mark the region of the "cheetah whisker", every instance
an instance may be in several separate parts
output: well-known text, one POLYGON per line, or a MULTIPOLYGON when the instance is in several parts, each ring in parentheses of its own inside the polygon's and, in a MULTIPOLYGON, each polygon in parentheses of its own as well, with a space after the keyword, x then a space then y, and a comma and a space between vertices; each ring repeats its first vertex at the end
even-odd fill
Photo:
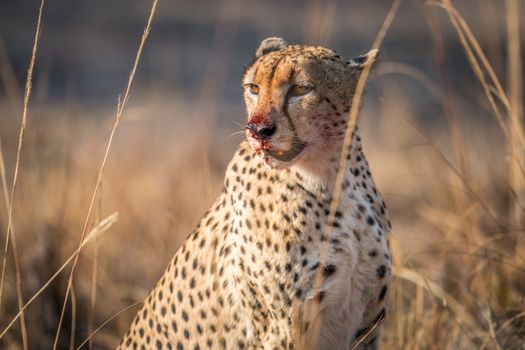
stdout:
POLYGON ((237 131, 232 133, 227 137, 230 138, 237 135, 243 135, 244 137, 245 131, 243 130, 239 130, 241 131, 237 131))

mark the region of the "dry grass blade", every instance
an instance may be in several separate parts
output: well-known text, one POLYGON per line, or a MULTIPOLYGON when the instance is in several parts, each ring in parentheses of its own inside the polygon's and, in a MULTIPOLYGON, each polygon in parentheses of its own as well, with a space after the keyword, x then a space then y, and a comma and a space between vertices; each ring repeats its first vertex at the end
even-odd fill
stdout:
POLYGON ((119 218, 119 214, 115 212, 103 220, 94 227, 88 234, 85 239, 77 250, 73 252, 70 256, 62 265, 46 282, 24 305, 17 315, 15 315, 8 325, 4 329, 0 334, 0 340, 7 332, 21 316, 26 309, 36 300, 41 293, 49 287, 49 286, 56 278, 69 264, 79 253, 84 246, 94 239, 99 237, 111 227, 119 218))
MULTIPOLYGON (((498 95, 503 103, 507 109, 511 109, 511 106, 507 97, 498 78, 493 69, 482 49, 466 22, 456 9, 452 8, 454 14, 466 36, 470 44, 478 56, 482 64, 492 81, 496 89, 498 95)), ((449 0, 445 0, 448 5, 452 6, 449 0)))
MULTIPOLYGON (((479 61, 481 61, 481 63, 490 77, 498 95, 499 100, 503 102, 508 114, 512 115, 512 109, 507 96, 503 90, 491 66, 483 52, 478 42, 474 36, 463 18, 449 0, 443 0, 439 3, 435 2, 428 2, 429 4, 443 8, 449 16, 453 25, 457 32, 461 43, 464 49, 470 64, 480 82, 491 107, 501 128, 509 141, 511 138, 510 132, 492 94, 493 86, 486 80, 485 75, 479 61)), ((518 128, 516 130, 521 148, 525 147, 525 136, 522 129, 518 128)))
MULTIPOLYGON (((347 158, 349 153, 353 135, 357 122, 357 118, 365 85, 371 69, 377 57, 377 53, 388 30, 394 19, 401 2, 401 0, 396 0, 393 3, 375 39, 370 52, 370 58, 363 68, 358 80, 349 113, 347 126, 344 140, 333 190, 326 228, 323 234, 323 240, 324 244, 321 248, 319 260, 322 267, 328 252, 328 244, 335 219, 335 215, 339 204, 339 200, 347 164, 347 158)), ((300 344, 305 344, 307 349, 315 347, 316 341, 318 337, 320 325, 317 316, 319 303, 314 301, 313 307, 309 308, 308 320, 316 320, 312 324, 313 331, 308 336, 311 341, 304 342, 300 340, 300 344)), ((317 270, 312 288, 315 296, 316 291, 320 288, 322 281, 322 268, 317 270)))
POLYGON ((449 169, 460 179, 463 187, 475 200, 490 217, 498 226, 499 229, 502 230, 506 229, 505 223, 500 219, 496 213, 496 211, 492 208, 491 204, 484 200, 470 185, 468 180, 462 173, 445 155, 441 150, 437 144, 430 139, 419 127, 412 123, 408 122, 408 123, 425 141, 427 145, 429 145, 442 160, 447 167, 449 169))
MULTIPOLYGON (((97 288, 98 266, 98 244, 95 237, 93 245, 93 263, 92 268, 91 283, 89 305, 87 324, 88 333, 92 333, 94 328, 96 306, 97 288)), ((102 209, 102 183, 98 193, 98 204, 96 210, 95 216, 96 222, 100 220, 102 209)), ((93 347, 93 339, 91 338, 88 343, 88 349, 91 350, 93 347)))
MULTIPOLYGON (((2 182, 2 191, 4 195, 4 200, 8 214, 10 210, 10 205, 9 192, 7 184, 5 164, 3 152, 2 142, 0 138, 0 175, 2 182)), ((3 286, 5 269, 7 260, 7 254, 9 242, 9 237, 7 234, 5 238, 4 257, 3 255, 2 271, 0 283, 0 309, 1 311, 2 302, 3 286)))
MULTIPOLYGON (((93 209, 95 201, 107 161, 113 140, 121 119, 123 111, 129 98, 129 95, 140 60, 143 48, 151 30, 151 25, 157 8, 158 0, 154 0, 150 12, 141 40, 128 81, 122 101, 118 103, 118 106, 113 127, 108 141, 103 159, 100 168, 97 179, 84 224, 80 240, 79 247, 84 240, 84 239, 93 209)), ((53 349, 57 348, 61 327, 65 312, 66 304, 70 289, 71 282, 73 278, 78 260, 80 249, 78 249, 75 255, 73 265, 68 280, 68 285, 62 306, 62 310, 57 328, 53 349)))
POLYGON ((471 338, 483 335, 485 332, 481 326, 476 321, 466 310, 461 303, 456 300, 446 293, 441 286, 425 278, 421 275, 413 270, 402 267, 394 268, 394 276, 413 283, 419 286, 441 301, 442 305, 452 310, 460 322, 468 332, 467 336, 471 338))
POLYGON ((509 187, 514 196, 510 204, 512 208, 511 217, 514 226, 519 227, 523 223, 524 215, 524 211, 520 202, 525 200, 525 173, 522 168, 525 162, 525 153, 524 144, 519 142, 524 139, 523 106, 523 84, 521 52, 520 27, 520 3, 516 0, 507 0, 507 6, 508 68, 508 73, 510 104, 509 112, 510 116, 511 138, 508 142, 513 145, 512 150, 516 152, 512 157, 512 161, 509 165, 509 187))
POLYGON ((354 350, 358 348, 360 344, 362 344, 365 339, 378 327, 384 322, 384 316, 382 315, 380 319, 376 322, 374 323, 372 327, 369 328, 365 334, 364 334, 356 341, 351 350, 354 350))
MULTIPOLYGON (((521 98, 521 87, 520 89, 521 76, 519 26, 519 18, 520 10, 517 1, 508 1, 507 17, 507 21, 509 36, 509 76, 511 83, 511 96, 510 101, 486 56, 478 42, 464 19, 455 8, 452 7, 452 11, 465 35, 478 57, 496 89, 498 97, 507 109, 507 113, 510 117, 510 122, 512 129, 512 137, 517 138, 515 147, 521 146, 522 150, 525 146, 525 134, 519 116, 523 105, 519 102, 521 98), (517 89, 513 95, 514 89, 517 89)), ((449 0, 445 0, 449 6, 452 6, 449 0)))
MULTIPOLYGON (((409 255, 412 257, 427 255, 442 255, 449 256, 453 255, 458 256, 467 256, 473 259, 484 261, 496 262, 502 265, 516 270, 520 273, 525 273, 525 269, 523 266, 513 263, 512 260, 508 259, 502 254, 498 252, 489 250, 480 246, 479 249, 479 253, 468 252, 461 250, 459 246, 457 247, 453 246, 445 248, 446 247, 438 247, 434 249, 428 249, 409 255)), ((475 248, 477 247, 472 245, 468 248, 475 248)), ((460 247, 466 247, 463 243, 460 247)))
POLYGON ((141 302, 136 302, 128 306, 111 316, 92 332, 89 335, 77 348, 77 350, 80 350, 84 345, 90 341, 94 335, 106 325, 121 314, 134 307, 138 305, 142 304, 142 300, 141 302))
POLYGON ((490 86, 486 80, 485 76, 477 59, 462 30, 457 17, 457 13, 450 3, 445 0, 443 0, 443 3, 437 3, 431 2, 430 4, 444 8, 448 13, 453 25, 458 33, 460 41, 465 50, 468 59, 474 72, 480 81, 492 109, 501 128, 508 138, 509 132, 501 112, 497 106, 492 95, 490 86))
MULTIPOLYGON (((98 245, 95 240, 93 251, 93 263, 91 283, 90 298, 90 311, 88 317, 88 332, 92 333, 94 325, 95 313, 96 298, 97 288, 97 282, 98 260, 98 245)), ((91 338, 88 344, 88 349, 92 350, 93 346, 93 341, 91 338)))
POLYGON ((522 311, 513 317, 507 320, 503 323, 501 325, 497 331, 495 332, 497 333, 502 331, 510 325, 517 320, 521 318, 525 318, 525 311, 522 311))
MULTIPOLYGON (((19 311, 21 310, 24 304, 22 294, 22 290, 20 261, 18 253, 18 248, 14 224, 11 222, 11 236, 12 246, 15 268, 15 282, 17 294, 17 300, 19 311)), ((11 209, 11 204, 8 193, 5 165, 1 140, 0 141, 0 175, 2 183, 2 189, 4 196, 5 205, 8 211, 11 209)), ((24 349, 27 349, 28 345, 25 317, 23 313, 22 313, 20 318, 22 326, 21 330, 24 349)), ((3 262, 2 281, 0 285, 0 310, 1 308, 1 292, 3 288, 4 275, 7 258, 8 242, 9 244, 8 235, 6 235, 6 242, 3 262)))
MULTIPOLYGON (((509 150, 508 189, 511 195, 510 202, 511 209, 510 216, 513 226, 517 228, 522 224, 523 216, 522 204, 525 196, 525 157, 524 153, 525 145, 525 132, 522 120, 522 100, 521 57, 519 33, 519 4, 514 1, 507 1, 507 8, 508 51, 510 91, 511 96, 509 100, 482 49, 466 22, 449 0, 443 0, 439 3, 429 2, 434 5, 445 9, 450 18, 453 25, 457 32, 470 64, 480 82, 491 107, 501 128, 505 134, 509 150), (498 97, 505 107, 508 120, 504 119, 493 97, 498 97), (488 84, 482 66, 490 78, 493 85, 488 84)), ((517 236, 518 248, 523 245, 521 236, 517 236)), ((515 251, 519 256, 519 248, 515 251)))
POLYGON ((6 258, 10 238, 13 240, 13 251, 15 263, 17 291, 19 303, 19 309, 21 313, 21 322, 22 336, 24 349, 28 349, 27 332, 24 315, 21 309, 22 307, 20 301, 23 301, 21 289, 21 284, 18 255, 14 241, 14 237, 9 237, 12 235, 12 227, 14 200, 19 171, 20 160, 25 130, 26 129, 29 104, 32 88, 33 73, 35 64, 41 30, 42 17, 45 0, 41 0, 39 8, 30 64, 27 72, 24 97, 23 106, 22 119, 19 134, 12 188, 10 198, 10 205, 8 207, 8 222, 6 232, 6 240, 4 252, 4 257, 2 265, 2 271, 0 279, 0 306, 3 292, 3 285, 5 276, 6 258))
POLYGON ((443 90, 426 74, 422 71, 416 68, 406 64, 401 63, 385 62, 377 69, 377 75, 396 74, 404 75, 413 79, 419 82, 438 100, 443 100, 444 96, 443 90))
POLYGON ((73 285, 70 287, 71 291, 70 295, 71 299, 71 307, 72 311, 71 320, 71 336, 69 345, 69 349, 72 350, 74 349, 75 339, 76 330, 77 308, 77 302, 75 290, 73 285))

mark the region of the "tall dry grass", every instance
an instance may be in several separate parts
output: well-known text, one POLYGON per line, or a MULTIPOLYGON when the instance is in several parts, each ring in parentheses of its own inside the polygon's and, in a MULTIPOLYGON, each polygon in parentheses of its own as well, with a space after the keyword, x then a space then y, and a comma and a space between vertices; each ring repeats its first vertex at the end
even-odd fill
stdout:
MULTIPOLYGON (((436 81, 418 68, 388 61, 376 71, 374 86, 380 91, 381 100, 367 100, 361 116, 365 145, 375 178, 389 205, 393 221, 392 243, 396 276, 382 340, 384 349, 522 349, 525 336, 525 234, 523 93, 519 77, 521 70, 520 1, 507 0, 507 87, 501 82, 483 48, 465 19, 449 0, 427 2, 428 18, 436 50, 435 58, 444 78, 436 81), (442 31, 447 26, 454 28, 471 68, 473 89, 478 89, 477 106, 466 106, 461 97, 451 94, 453 84, 444 76, 447 71, 442 31), (418 120, 411 95, 399 88, 397 79, 415 79, 440 106, 447 121, 442 128, 418 120), (493 115, 493 121, 480 121, 473 111, 478 107, 493 115)), ((232 130, 210 128, 206 115, 195 115, 193 106, 170 95, 139 95, 140 101, 129 105, 122 120, 123 103, 118 106, 116 119, 95 117, 114 114, 108 110, 80 111, 84 118, 74 117, 65 105, 33 106, 33 113, 39 113, 22 138, 13 135, 19 126, 12 118, 0 118, 0 133, 5 161, 3 193, 12 197, 0 206, 0 227, 16 227, 23 294, 18 287, 16 262, 11 252, 2 256, 7 262, 0 316, 0 348, 111 348, 116 344, 132 318, 136 304, 146 296, 177 247, 211 203, 221 184, 224 167, 241 137, 228 137, 232 130), (17 168, 21 172, 14 197, 14 179, 8 176, 17 168), (20 158, 16 156, 22 140, 25 151, 20 158), (119 212, 119 222, 109 213, 119 212), (15 316, 25 316, 25 322, 19 322, 15 316)), ((319 23, 306 34, 312 41, 328 41, 331 36, 329 21, 335 5, 312 1, 312 21, 319 23)), ((203 112, 219 102, 219 94, 205 86, 228 84, 222 73, 207 80, 200 91, 203 112)), ((216 31, 217 48, 230 44, 235 33, 216 31)), ((0 115, 11 115, 16 109, 8 102, 0 104, 0 115)), ((9 86, 11 101, 23 95, 9 86)), ((0 73, 12 70, 2 58, 0 73)), ((225 3, 224 11, 237 4, 233 0, 225 3)), ((1 231, 6 245, 9 229, 1 231)))

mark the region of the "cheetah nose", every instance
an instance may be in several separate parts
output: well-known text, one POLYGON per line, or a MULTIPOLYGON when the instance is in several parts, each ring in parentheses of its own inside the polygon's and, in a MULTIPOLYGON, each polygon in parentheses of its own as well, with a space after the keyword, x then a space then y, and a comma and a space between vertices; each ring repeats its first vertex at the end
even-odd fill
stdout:
POLYGON ((261 140, 264 140, 269 138, 274 134, 276 130, 276 126, 275 124, 265 125, 258 125, 254 123, 249 123, 246 125, 246 129, 250 130, 255 136, 261 140))

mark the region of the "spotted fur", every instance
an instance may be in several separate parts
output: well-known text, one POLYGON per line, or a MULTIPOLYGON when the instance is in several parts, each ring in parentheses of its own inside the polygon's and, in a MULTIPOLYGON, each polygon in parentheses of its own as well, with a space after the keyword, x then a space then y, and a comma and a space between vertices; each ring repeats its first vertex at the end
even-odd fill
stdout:
POLYGON ((391 279, 391 255, 388 242, 390 227, 386 206, 372 179, 368 163, 363 153, 358 128, 354 131, 339 204, 330 237, 322 236, 325 229, 351 101, 362 66, 368 62, 367 58, 347 61, 330 49, 288 44, 280 38, 265 39, 257 51, 255 61, 246 71, 243 79, 248 115, 247 141, 242 142, 227 168, 223 189, 214 204, 177 252, 160 281, 145 301, 118 349, 301 349, 309 345, 317 349, 352 349, 355 343, 366 335, 360 349, 376 349, 381 323, 386 314, 386 301, 391 279), (323 276, 320 288, 314 288, 313 284, 317 271, 323 276), (319 261, 323 243, 328 247, 326 259, 319 261), (306 315, 317 302, 317 312, 313 318, 306 315), (319 330, 315 339, 308 339, 314 328, 319 330), (272 126, 263 136, 254 132, 272 126))

